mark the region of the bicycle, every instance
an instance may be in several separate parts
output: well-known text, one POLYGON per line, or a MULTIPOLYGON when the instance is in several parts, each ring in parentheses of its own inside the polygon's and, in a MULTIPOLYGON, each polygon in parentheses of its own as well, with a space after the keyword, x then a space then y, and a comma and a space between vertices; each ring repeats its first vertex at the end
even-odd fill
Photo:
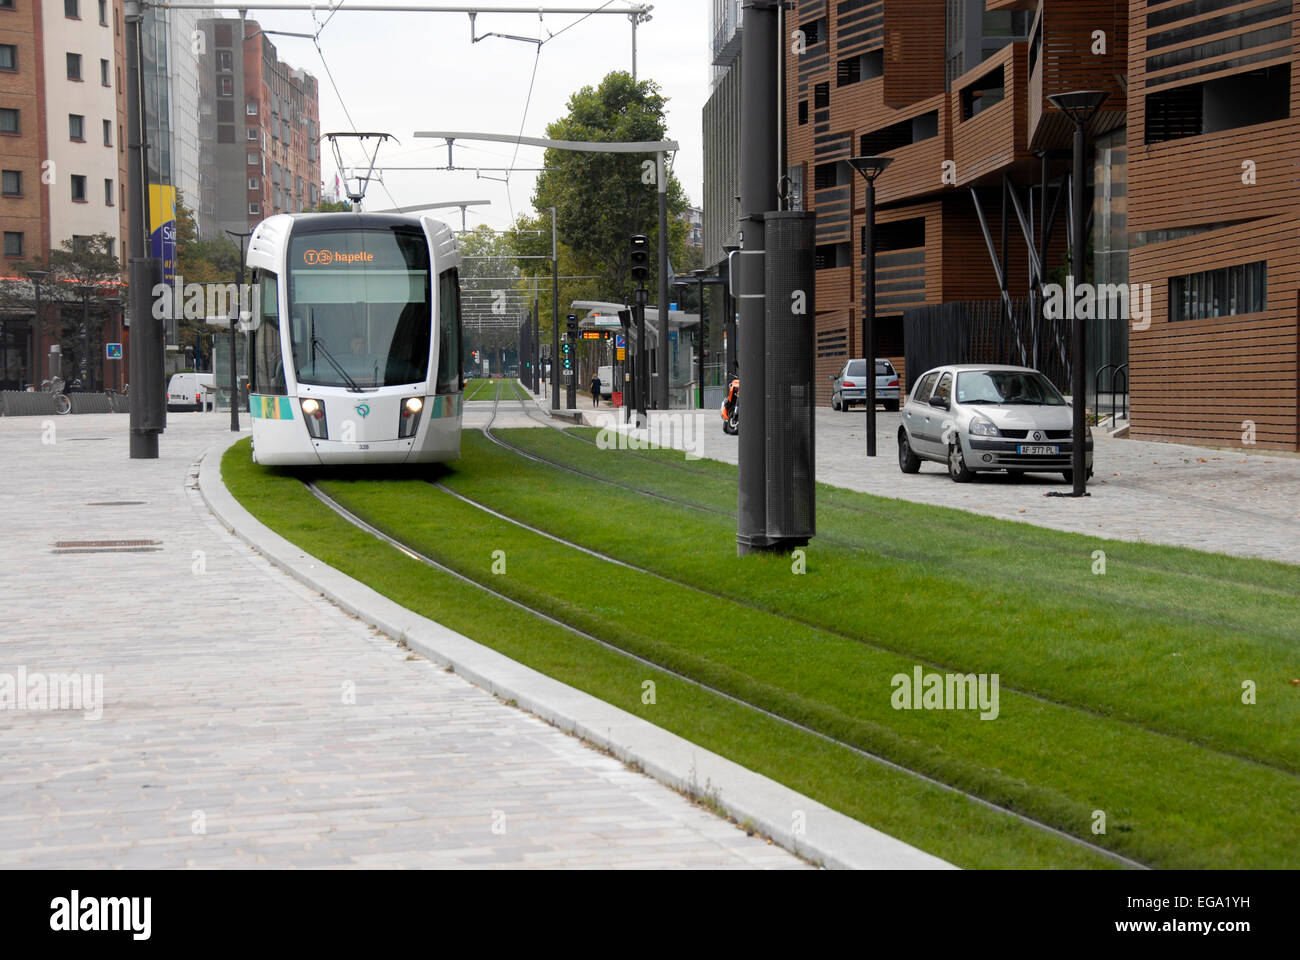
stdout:
MULTIPOLYGON (((65 382, 60 376, 41 381, 41 391, 52 394, 55 398, 56 406, 56 414, 61 415, 67 415, 71 410, 71 399, 65 395, 65 382)), ((72 385, 79 386, 81 381, 75 380, 72 385)))

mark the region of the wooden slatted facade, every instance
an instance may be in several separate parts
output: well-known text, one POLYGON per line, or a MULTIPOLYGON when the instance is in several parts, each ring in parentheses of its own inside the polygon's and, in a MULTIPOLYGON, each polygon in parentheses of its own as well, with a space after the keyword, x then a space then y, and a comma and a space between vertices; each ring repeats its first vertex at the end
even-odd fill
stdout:
MULTIPOLYGON (((1300 335, 1297 330, 1300 286, 1300 75, 1295 50, 1300 4, 1270 0, 1231 3, 1133 0, 1129 6, 1128 226, 1131 234, 1130 281, 1151 285, 1153 307, 1149 329, 1131 332, 1133 435, 1236 447, 1252 425, 1259 446, 1300 450, 1300 335), (1266 301, 1255 312, 1196 319, 1171 316, 1170 289, 1177 278, 1259 261, 1266 264, 1266 301)), ((1226 314, 1230 297, 1212 304, 1226 314)))
MULTIPOLYGON (((1090 127, 1094 137, 1118 129, 1125 166, 1117 193, 1106 171, 1105 215, 1128 239, 1128 282, 1151 286, 1150 326, 1129 333, 1132 436, 1236 446, 1250 423, 1260 447, 1300 450, 1300 81, 1296 52, 1300 27, 1300 0, 986 0, 987 11, 1028 11, 1031 21, 1028 41, 1012 41, 945 85, 945 5, 943 0, 799 0, 787 20, 791 31, 813 25, 817 42, 788 62, 788 164, 803 168, 804 205, 818 213, 817 239, 824 266, 816 276, 818 402, 829 403, 828 375, 862 351, 864 183, 834 172, 831 165, 850 155, 883 153, 895 161, 877 182, 877 312, 881 351, 903 372, 900 313, 910 307, 999 298, 1000 290, 969 188, 976 186, 994 246, 1001 254, 1002 180, 1007 176, 1028 208, 1026 186, 1041 179, 1039 150, 1053 151, 1051 178, 1067 168, 1072 126, 1046 100, 1052 93, 1101 88, 1111 96, 1090 127), (1211 280, 1179 280, 1246 264, 1264 264, 1267 293, 1249 302, 1254 312, 1197 319, 1170 318, 1171 284, 1212 289, 1211 280)), ((1011 298, 1024 298, 1030 283, 1027 251, 1013 212, 1008 225, 1006 284, 1011 298)), ((1066 209, 1063 204, 1045 265, 1049 274, 1065 264, 1066 209)), ((1042 192, 1035 190, 1033 221, 1042 217, 1042 192)))

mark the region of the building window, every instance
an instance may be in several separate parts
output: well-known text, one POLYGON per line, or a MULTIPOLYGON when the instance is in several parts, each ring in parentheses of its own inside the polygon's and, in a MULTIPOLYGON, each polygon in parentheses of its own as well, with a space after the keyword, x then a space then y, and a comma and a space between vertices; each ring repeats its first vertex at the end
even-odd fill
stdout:
POLYGON ((219 72, 228 73, 233 71, 233 55, 232 51, 217 51, 217 68, 219 72))
POLYGON ((246 116, 258 116, 258 104, 255 102, 250 102, 246 104, 246 116))
POLYGON ((80 19, 79 14, 79 0, 64 0, 65 14, 65 18, 76 19, 80 19))
POLYGON ((254 152, 249 152, 247 155, 247 165, 252 166, 258 166, 260 162, 258 153, 254 152))
POLYGON ((260 180, 256 177, 250 177, 248 180, 248 189, 253 191, 260 190, 260 180))
POLYGON ((20 110, 12 108, 0 108, 0 134, 18 134, 20 131, 20 110))
POLYGON ((71 140, 80 142, 84 141, 84 116, 72 114, 69 117, 69 136, 71 140))
POLYGON ((71 195, 73 202, 87 202, 86 187, 86 175, 71 175, 71 195))
POLYGON ((106 119, 102 121, 103 142, 105 146, 112 147, 112 122, 106 119))
POLYGON ((800 25, 800 31, 803 33, 806 46, 810 47, 825 41, 827 38, 826 19, 821 18, 810 22, 800 25))
POLYGON ((11 71, 17 71, 17 49, 16 45, 10 44, 0 44, 0 70, 11 71))
POLYGON ((1263 312, 1267 309, 1267 261, 1258 261, 1214 270, 1169 278, 1169 320, 1174 321, 1197 320, 1263 312))
POLYGON ((809 105, 807 100, 801 100, 798 105, 798 125, 806 125, 809 120, 809 105))
POLYGON ((4 255, 7 257, 22 258, 23 254, 23 244, 24 234, 20 232, 12 232, 6 231, 4 234, 4 255))
POLYGON ((229 97, 233 96, 233 78, 227 76, 219 78, 219 96, 229 97))
POLYGON ((110 75, 110 62, 106 59, 101 59, 100 64, 101 84, 106 87, 110 86, 111 82, 110 75))
POLYGON ((0 9, 14 9, 14 0, 0 0, 0 9))
POLYGON ((80 54, 74 53, 66 53, 66 65, 67 79, 75 81, 82 81, 82 58, 80 54))
MULTIPOLYGON (((1150 144, 1282 120, 1290 117, 1291 64, 1283 64, 1258 70, 1159 91, 1146 96, 1145 142, 1150 144)), ((1215 65, 1224 68, 1235 64, 1229 60, 1215 65)), ((1175 78, 1166 76, 1155 82, 1164 82, 1175 78)))
POLYGON ((99 24, 103 26, 108 26, 107 11, 107 0, 98 0, 99 24))
POLYGON ((221 144, 233 144, 235 141, 235 128, 233 124, 217 124, 217 142, 221 144))
POLYGON ((829 82, 815 84, 814 93, 814 108, 819 110, 828 108, 830 105, 830 86, 829 82))
POLYGON ((961 90, 962 120, 969 120, 1002 100, 1004 96, 1004 68, 1000 66, 961 90))
POLYGON ((106 206, 114 206, 114 183, 112 179, 104 179, 104 200, 106 206))
POLYGON ((255 142, 259 140, 259 129, 256 127, 248 127, 246 130, 246 139, 251 142, 255 142))
POLYGON ((15 170, 4 170, 0 178, 0 193, 7 197, 14 197, 21 196, 22 192, 22 176, 21 171, 15 170))
POLYGON ((258 202, 250 202, 248 205, 248 211, 250 215, 259 215, 260 211, 260 206, 258 202))

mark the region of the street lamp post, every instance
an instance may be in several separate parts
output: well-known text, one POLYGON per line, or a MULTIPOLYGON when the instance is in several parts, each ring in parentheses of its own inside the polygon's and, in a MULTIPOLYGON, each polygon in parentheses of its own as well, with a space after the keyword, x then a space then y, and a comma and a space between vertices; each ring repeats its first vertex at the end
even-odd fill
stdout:
POLYGON ((79 367, 81 390, 89 393, 89 372, 88 361, 89 339, 88 335, 89 321, 89 298, 95 287, 90 284, 78 284, 75 288, 82 299, 81 346, 79 367))
POLYGON ((242 304, 245 278, 245 246, 247 239, 251 236, 251 232, 243 233, 228 230, 224 232, 233 239, 238 239, 240 244, 240 257, 238 267, 238 283, 234 306, 231 310, 229 343, 230 351, 231 431, 236 433, 240 430, 238 409, 239 397, 237 371, 237 330, 240 308, 242 304))
MULTIPOLYGON (((1072 183, 1071 197, 1073 216, 1071 243, 1071 268, 1076 284, 1084 283, 1086 275, 1084 264, 1086 238, 1085 221, 1086 211, 1083 194, 1087 131, 1087 126, 1109 95, 1103 91, 1076 91, 1048 96, 1049 101, 1066 115, 1074 124, 1072 183)), ((1071 362, 1072 420, 1071 443, 1072 497, 1086 496, 1087 467, 1086 454, 1086 358, 1087 338, 1085 321, 1076 314, 1072 318, 1071 362)))
POLYGON ((862 326, 862 337, 866 368, 866 455, 874 458, 877 452, 876 431, 875 299, 876 278, 874 229, 875 225, 875 181, 892 162, 892 158, 880 156, 850 158, 844 162, 863 176, 866 182, 865 214, 866 222, 863 255, 866 267, 864 286, 865 301, 862 326))
POLYGON ((41 281, 49 275, 49 271, 37 270, 29 270, 26 274, 33 284, 34 290, 35 312, 31 334, 31 339, 29 377, 32 381, 34 386, 39 387, 41 381, 39 366, 39 346, 41 315, 41 281))

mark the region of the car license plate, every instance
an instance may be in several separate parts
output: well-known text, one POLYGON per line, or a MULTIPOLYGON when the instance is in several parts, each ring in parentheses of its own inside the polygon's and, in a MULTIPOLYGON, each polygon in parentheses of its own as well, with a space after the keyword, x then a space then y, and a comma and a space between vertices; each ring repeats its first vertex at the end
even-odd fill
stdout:
POLYGON ((1060 450, 1059 446, 1053 445, 1020 445, 1017 452, 1022 455, 1041 456, 1049 456, 1058 455, 1060 450))

